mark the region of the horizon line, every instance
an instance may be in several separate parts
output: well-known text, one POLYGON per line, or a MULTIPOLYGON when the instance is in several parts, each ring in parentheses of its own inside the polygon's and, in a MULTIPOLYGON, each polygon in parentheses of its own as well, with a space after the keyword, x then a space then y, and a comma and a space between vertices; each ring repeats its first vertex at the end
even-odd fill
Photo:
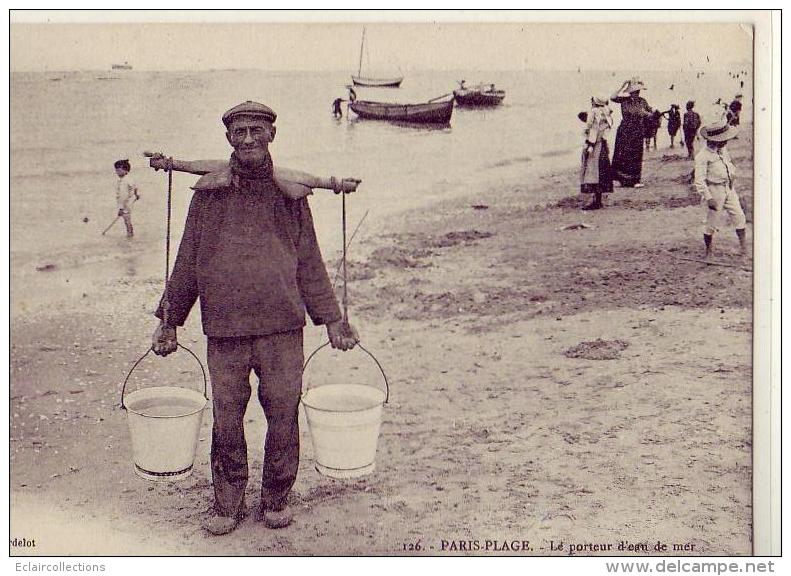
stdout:
MULTIPOLYGON (((682 70, 675 68, 625 68, 621 69, 601 68, 564 67, 554 68, 528 68, 519 68, 479 69, 465 68, 417 68, 409 70, 400 70, 399 73, 410 72, 552 72, 562 71, 632 73, 639 72, 677 72, 686 73, 709 72, 723 72, 728 71, 728 67, 705 70, 690 69, 682 70)), ((232 71, 253 71, 269 73, 291 73, 295 72, 314 73, 356 73, 351 69, 314 69, 306 68, 272 69, 245 67, 209 67, 205 68, 176 68, 172 69, 134 68, 130 70, 115 70, 118 74, 127 74, 137 72, 209 72, 232 71)), ((110 72, 115 71, 111 66, 106 68, 52 69, 33 68, 9 69, 10 73, 71 73, 110 72)), ((734 66, 748 66, 751 70, 754 63, 747 61, 730 63, 734 66)))

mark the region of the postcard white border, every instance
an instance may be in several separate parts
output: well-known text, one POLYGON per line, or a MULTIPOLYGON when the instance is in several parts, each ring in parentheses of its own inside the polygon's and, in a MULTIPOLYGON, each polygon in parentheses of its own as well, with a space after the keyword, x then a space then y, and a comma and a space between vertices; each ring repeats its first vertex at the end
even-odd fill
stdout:
MULTIPOLYGON (((697 10, 545 11, 409 10, 399 11, 365 10, 309 11, 285 10, 260 12, 155 10, 127 11, 15 11, 10 13, 9 22, 141 22, 252 21, 269 22, 386 21, 409 22, 633 22, 739 22, 753 25, 755 33, 754 67, 755 75, 755 220, 765 224, 756 226, 754 236, 756 254, 764 255, 754 261, 753 461, 754 554, 758 556, 779 555, 781 550, 781 471, 780 370, 781 364, 780 279, 781 93, 780 30, 781 16, 778 12, 741 10, 707 11, 697 10)), ((129 558, 121 562, 108 559, 113 573, 136 574, 151 568, 158 574, 170 567, 177 572, 190 571, 208 559, 163 559, 129 558)), ((576 558, 573 572, 604 573, 604 559, 576 558)), ((314 561, 303 567, 327 573, 327 568, 339 565, 324 558, 320 566, 314 561)), ((551 558, 533 558, 543 567, 558 570, 551 558)), ((3 446, 5 461, 8 462, 8 429, 3 446)), ((8 417, 8 404, 3 402, 0 415, 8 417)), ((450 568, 456 559, 444 559, 443 568, 450 568)), ((8 345, 3 347, 3 359, 8 366, 8 345)), ((232 559, 224 558, 222 562, 243 568, 232 559)), ((8 494, 8 477, 3 475, 3 487, 8 494)), ((141 8, 153 7, 154 3, 140 2, 141 8)), ((352 2, 345 4, 370 6, 370 3, 352 2)), ((19 559, 9 559, 11 570, 19 559)), ((85 7, 100 6, 98 2, 89 2, 85 7)), ((266 569, 282 568, 268 563, 266 569)), ((6 301, 3 312, 9 317, 6 301)), ((8 290, 8 277, 3 282, 8 290)), ((531 562, 531 569, 540 568, 531 562)), ((8 257, 7 245, 3 258, 8 257)), ((182 3, 194 7, 197 3, 182 3)))

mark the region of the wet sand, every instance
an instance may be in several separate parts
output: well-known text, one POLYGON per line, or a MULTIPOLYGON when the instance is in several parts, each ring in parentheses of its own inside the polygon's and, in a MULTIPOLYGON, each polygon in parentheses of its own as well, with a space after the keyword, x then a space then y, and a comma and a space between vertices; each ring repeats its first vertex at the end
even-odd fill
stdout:
MULTIPOLYGON (((616 189, 600 212, 580 212, 576 169, 552 172, 519 186, 497 184, 457 199, 366 225, 353 246, 349 290, 351 315, 367 348, 379 358, 390 378, 391 402, 385 408, 375 473, 362 479, 342 481, 322 477, 313 469, 313 447, 303 418, 300 472, 291 498, 296 514, 293 526, 274 532, 248 518, 230 537, 210 537, 199 527, 213 496, 208 463, 212 411, 205 413, 193 475, 179 483, 150 483, 134 476, 125 414, 117 407, 122 380, 133 363, 146 349, 156 321, 150 314, 161 290, 161 278, 146 268, 135 276, 105 277, 85 291, 91 305, 70 301, 12 317, 11 376, 11 538, 36 538, 36 548, 13 549, 11 554, 170 554, 199 555, 568 554, 573 543, 578 554, 653 554, 657 540, 668 544, 667 554, 742 555, 751 553, 751 408, 752 256, 740 260, 731 228, 716 237, 717 260, 731 266, 710 266, 691 260, 702 256, 702 209, 688 182, 693 165, 678 148, 648 152, 644 168, 644 190, 616 189), (513 542, 530 541, 527 549, 514 550, 513 542)), ((361 378, 380 383, 363 354, 325 353, 307 373, 311 383, 361 378)), ((183 354, 163 359, 146 359, 130 384, 179 383, 198 387, 200 374, 183 354)), ((256 505, 265 421, 254 398, 246 415, 251 474, 247 505, 256 505)), ((751 138, 746 134, 732 146, 741 198, 748 208, 752 201, 751 138)), ((180 340, 205 359, 205 344, 197 312, 180 332, 180 340)), ((324 329, 306 329, 306 353, 323 341, 324 329)), ((323 250, 334 268, 333 250, 323 250)))

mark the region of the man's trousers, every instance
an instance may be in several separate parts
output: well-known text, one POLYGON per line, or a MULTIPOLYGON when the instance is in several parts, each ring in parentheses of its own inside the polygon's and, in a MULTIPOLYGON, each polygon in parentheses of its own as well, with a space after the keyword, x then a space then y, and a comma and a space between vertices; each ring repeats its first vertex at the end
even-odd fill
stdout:
POLYGON ((301 393, 303 354, 303 340, 302 329, 263 336, 222 338, 208 337, 208 365, 211 378, 214 422, 212 431, 211 464, 215 498, 215 512, 221 516, 240 517, 244 514, 244 494, 248 479, 247 447, 244 430, 244 416, 251 393, 249 378, 252 369, 259 379, 258 398, 267 421, 267 431, 265 440, 260 505, 262 509, 281 510, 296 478, 299 461, 298 407, 301 393))

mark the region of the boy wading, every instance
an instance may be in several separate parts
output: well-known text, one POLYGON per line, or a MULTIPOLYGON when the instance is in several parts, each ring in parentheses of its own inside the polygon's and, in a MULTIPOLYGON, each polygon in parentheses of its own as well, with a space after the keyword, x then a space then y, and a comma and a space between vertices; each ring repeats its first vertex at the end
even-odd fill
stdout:
POLYGON ((115 171, 118 178, 116 182, 116 198, 118 209, 118 216, 123 218, 126 229, 126 234, 128 238, 133 238, 134 232, 131 217, 131 208, 135 200, 139 199, 138 187, 131 180, 128 175, 131 170, 129 160, 117 160, 114 164, 115 171))
POLYGON ((249 374, 254 371, 259 380, 257 395, 267 420, 267 429, 258 518, 274 529, 292 522, 286 498, 296 479, 299 460, 298 409, 303 358, 302 335, 306 311, 316 325, 325 324, 332 347, 343 350, 353 349, 358 340, 355 329, 344 323, 319 250, 307 198, 288 199, 276 185, 268 145, 275 139, 275 113, 265 105, 248 101, 229 110, 223 117, 229 143, 234 149, 228 168, 205 175, 196 183, 175 265, 156 314, 162 321, 153 336, 153 352, 165 356, 176 349, 176 326, 182 326, 196 300, 200 299, 203 329, 208 338, 208 364, 212 385, 213 415, 211 466, 214 489, 214 512, 204 527, 215 535, 233 531, 245 514, 244 492, 249 477, 243 418, 251 393, 249 374))

